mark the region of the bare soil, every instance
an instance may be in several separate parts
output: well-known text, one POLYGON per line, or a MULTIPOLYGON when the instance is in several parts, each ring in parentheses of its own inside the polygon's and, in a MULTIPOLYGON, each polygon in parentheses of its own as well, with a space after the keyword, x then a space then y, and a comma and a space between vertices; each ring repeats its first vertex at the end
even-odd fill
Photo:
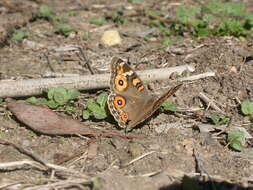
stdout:
MULTIPOLYGON (((118 137, 96 137, 97 149, 94 156, 88 156, 90 150, 90 139, 76 136, 49 136, 35 133, 9 115, 4 100, 0 107, 0 137, 11 141, 34 153, 46 162, 57 164, 59 160, 83 152, 82 154, 60 165, 81 172, 87 176, 87 183, 75 181, 71 184, 68 179, 79 179, 78 177, 66 176, 50 171, 45 172, 28 165, 4 169, 0 169, 0 189, 22 189, 30 187, 37 189, 54 189, 44 185, 59 182, 66 182, 67 186, 59 186, 55 189, 158 189, 253 189, 253 156, 252 141, 247 142, 242 152, 235 152, 226 145, 226 132, 236 127, 243 127, 253 136, 253 128, 249 117, 243 116, 240 111, 240 102, 244 100, 253 100, 253 50, 252 37, 241 40, 231 37, 209 37, 194 39, 187 37, 183 40, 165 47, 156 39, 149 40, 142 37, 143 33, 151 31, 147 18, 138 14, 128 17, 128 22, 118 26, 109 21, 103 26, 97 26, 89 23, 89 19, 100 16, 109 11, 120 9, 127 13, 134 12, 138 7, 126 1, 117 1, 113 0, 103 1, 42 0, 17 2, 13 0, 9 2, 23 9, 35 10, 41 4, 46 4, 54 9, 57 16, 67 18, 69 22, 77 31, 67 37, 56 33, 54 28, 50 22, 42 19, 32 19, 22 25, 21 19, 25 18, 27 12, 20 12, 0 2, 0 25, 4 32, 0 33, 5 40, 0 50, 0 80, 40 78, 47 73, 75 74, 84 75, 90 74, 88 68, 83 64, 76 52, 70 51, 55 51, 55 49, 70 46, 77 46, 82 47, 95 73, 109 73, 109 64, 112 57, 117 56, 128 59, 136 69, 145 69, 153 67, 168 67, 189 64, 194 66, 196 70, 192 75, 207 72, 215 72, 217 76, 186 83, 170 100, 189 111, 174 113, 157 113, 129 134, 138 137, 133 139, 125 139, 118 137), (217 112, 199 97, 200 92, 204 93, 213 100, 231 121, 223 133, 215 132, 201 132, 198 127, 202 124, 211 124, 206 116, 217 112), (117 29, 122 37, 122 44, 115 47, 105 47, 99 43, 101 36, 106 29, 117 29), (9 42, 9 36, 4 33, 7 29, 18 22, 21 28, 33 35, 19 44, 9 42), (81 40, 79 35, 89 33, 90 37, 87 41, 81 40), (148 154, 131 164, 127 165, 132 159, 148 154), (75 16, 69 16, 69 12, 75 12, 75 16), (189 185, 193 179, 196 183, 189 185)), ((161 9, 169 14, 174 12, 176 6, 191 1, 163 1, 147 0, 138 5, 144 8, 161 9)), ((31 159, 12 147, 0 144, 0 165, 4 163, 31 159)), ((81 121, 106 130, 115 130, 115 123, 111 122, 84 121, 77 117, 81 121)), ((161 93, 170 81, 151 83, 153 93, 161 93)), ((78 101, 82 103, 87 99, 101 92, 82 92, 84 99, 78 101)), ((243 1, 246 7, 250 7, 251 1, 243 1)))

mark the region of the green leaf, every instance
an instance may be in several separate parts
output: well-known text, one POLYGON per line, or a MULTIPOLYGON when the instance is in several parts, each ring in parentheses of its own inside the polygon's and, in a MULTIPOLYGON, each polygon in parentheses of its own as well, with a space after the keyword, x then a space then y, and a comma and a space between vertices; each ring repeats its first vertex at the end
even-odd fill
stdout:
POLYGON ((80 37, 82 40, 89 40, 90 38, 89 34, 81 34, 80 37))
POLYGON ((73 112, 71 113, 76 112, 77 109, 75 107, 71 106, 66 106, 65 105, 64 110, 68 112, 73 112))
POLYGON ((224 13, 229 16, 244 16, 245 12, 245 7, 243 3, 233 3, 233 2, 231 3, 227 2, 229 3, 224 3, 223 5, 224 13))
POLYGON ((27 33, 20 30, 15 30, 13 34, 12 33, 11 41, 18 43, 23 41, 23 39, 33 36, 29 33, 27 33))
POLYGON ((74 99, 76 99, 79 95, 80 97, 80 92, 78 90, 74 89, 67 89, 67 93, 69 100, 74 99))
POLYGON ((229 118, 226 118, 224 115, 220 114, 211 114, 209 117, 213 123, 213 124, 218 125, 228 124, 229 120, 229 118))
POLYGON ((47 106, 53 109, 57 108, 59 105, 58 103, 53 100, 49 100, 47 103, 47 106))
POLYGON ((54 96, 54 93, 56 88, 50 88, 47 93, 47 96, 49 100, 52 100, 54 96))
POLYGON ((98 26, 102 26, 105 22, 106 21, 104 17, 97 17, 99 18, 94 18, 90 20, 90 24, 94 24, 98 26))
POLYGON ((245 137, 244 132, 243 132, 239 130, 234 130, 236 131, 232 131, 228 133, 228 143, 231 148, 235 150, 240 151, 242 150, 242 145, 244 141, 245 143, 245 137))
POLYGON ((110 19, 115 20, 120 16, 118 12, 116 11, 112 11, 114 12, 110 12, 105 14, 106 18, 112 18, 110 19))
POLYGON ((33 96, 34 97, 27 98, 25 101, 28 103, 33 104, 37 104, 38 102, 37 98, 33 96))
POLYGON ((38 13, 39 17, 46 19, 50 19, 53 18, 54 13, 53 9, 49 7, 46 5, 42 5, 39 7, 39 11, 38 13))
POLYGON ((197 37, 201 37, 210 35, 211 33, 211 31, 207 28, 199 28, 197 32, 197 37))
POLYGON ((247 101, 243 101, 241 104, 241 112, 245 115, 251 115, 253 112, 253 102, 249 101, 245 100, 247 101))
POLYGON ((87 102, 87 109, 91 111, 93 115, 96 119, 105 119, 107 116, 107 114, 104 108, 102 108, 91 99, 90 98, 87 102))
POLYGON ((222 10, 223 4, 222 2, 216 1, 210 1, 205 4, 207 9, 207 11, 204 7, 203 10, 204 11, 209 12, 210 10, 213 14, 218 13, 222 10))
POLYGON ((176 12, 177 19, 181 22, 185 24, 188 23, 190 23, 196 19, 198 13, 199 15, 201 11, 201 8, 196 6, 186 5, 187 6, 183 6, 177 7, 176 12))
POLYGON ((48 102, 46 98, 37 98, 37 102, 38 100, 37 104, 40 105, 47 105, 47 101, 48 102))
POLYGON ((61 25, 58 25, 56 30, 58 31, 56 32, 60 32, 58 33, 65 35, 63 36, 67 36, 71 33, 74 32, 74 28, 72 26, 65 24, 61 25))
POLYGON ((68 19, 63 17, 56 17, 55 19, 58 23, 65 24, 63 23, 68 23, 68 19))
POLYGON ((47 105, 47 100, 45 98, 41 98, 31 97, 25 100, 25 101, 31 104, 38 105, 47 105))
POLYGON ((83 110, 82 115, 83 119, 87 120, 88 119, 89 119, 92 114, 87 110, 83 110))
POLYGON ((137 4, 141 3, 141 0, 128 0, 128 2, 133 4, 137 4))
POLYGON ((108 94, 106 93, 102 93, 98 95, 96 99, 96 102, 103 108, 105 108, 108 97, 108 94))
POLYGON ((69 100, 69 98, 67 90, 64 88, 55 88, 51 90, 51 88, 48 93, 48 97, 49 99, 53 99, 57 104, 62 105, 66 104, 69 100))
POLYGON ((170 111, 174 112, 177 111, 177 105, 169 101, 165 101, 161 106, 164 111, 170 111))
POLYGON ((76 16, 78 14, 75 12, 70 12, 69 11, 68 16, 76 16))

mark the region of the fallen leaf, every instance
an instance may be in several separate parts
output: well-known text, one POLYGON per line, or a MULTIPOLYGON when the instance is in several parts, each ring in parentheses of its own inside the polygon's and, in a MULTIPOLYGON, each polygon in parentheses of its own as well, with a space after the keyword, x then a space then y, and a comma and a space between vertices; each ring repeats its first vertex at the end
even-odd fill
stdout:
POLYGON ((94 135, 113 136, 119 136, 125 138, 133 138, 135 137, 118 134, 111 133, 107 133, 97 130, 92 129, 80 122, 66 117, 61 116, 56 113, 48 108, 43 106, 33 105, 20 101, 8 101, 7 104, 8 109, 11 111, 16 118, 30 128, 37 132, 50 135, 73 135, 77 134, 86 135, 91 135, 96 136, 94 135))

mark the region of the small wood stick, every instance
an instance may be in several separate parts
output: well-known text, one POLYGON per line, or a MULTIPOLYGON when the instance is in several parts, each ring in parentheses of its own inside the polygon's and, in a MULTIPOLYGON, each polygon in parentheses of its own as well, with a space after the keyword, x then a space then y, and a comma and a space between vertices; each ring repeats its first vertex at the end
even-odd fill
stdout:
POLYGON ((215 76, 215 72, 208 72, 200 74, 187 77, 184 77, 177 80, 180 81, 182 82, 185 81, 189 81, 198 80, 203 78, 215 76))
POLYGON ((200 92, 199 95, 200 98, 207 104, 212 108, 217 111, 223 114, 225 113, 214 103, 214 101, 207 97, 204 93, 200 92))
MULTIPOLYGON (((42 94, 45 90, 50 88, 57 87, 72 88, 82 90, 88 90, 95 89, 108 88, 109 84, 110 74, 96 74, 94 75, 89 75, 78 77, 57 78, 37 79, 32 79, 20 81, 0 81, 0 98, 9 97, 16 97, 36 95, 42 94)), ((148 70, 137 72, 141 78, 145 81, 168 80, 170 75, 176 71, 179 75, 186 71, 192 72, 196 69, 189 65, 183 65, 181 66, 167 68, 148 70)))

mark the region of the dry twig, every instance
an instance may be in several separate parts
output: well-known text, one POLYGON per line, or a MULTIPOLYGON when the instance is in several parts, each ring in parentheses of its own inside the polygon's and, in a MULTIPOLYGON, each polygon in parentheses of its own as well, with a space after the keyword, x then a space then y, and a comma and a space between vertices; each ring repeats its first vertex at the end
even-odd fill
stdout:
POLYGON ((215 110, 223 114, 225 113, 214 103, 214 101, 207 97, 204 93, 200 92, 199 95, 200 98, 209 106, 215 110))
POLYGON ((144 154, 134 159, 128 163, 122 166, 122 167, 126 167, 141 159, 147 156, 156 152, 157 151, 151 151, 149 152, 144 154))
MULTIPOLYGON (((75 89, 86 90, 106 88, 109 86, 109 82, 110 74, 97 74, 95 75, 90 75, 78 77, 59 78, 43 79, 32 79, 20 81, 0 81, 0 97, 15 97, 28 96, 42 94, 44 90, 54 87, 75 88, 75 89)), ((168 68, 148 70, 137 72, 141 78, 145 81, 167 80, 172 73, 176 72, 180 75, 182 72, 187 71, 193 72, 194 68, 189 65, 184 65, 175 67, 168 68)))

